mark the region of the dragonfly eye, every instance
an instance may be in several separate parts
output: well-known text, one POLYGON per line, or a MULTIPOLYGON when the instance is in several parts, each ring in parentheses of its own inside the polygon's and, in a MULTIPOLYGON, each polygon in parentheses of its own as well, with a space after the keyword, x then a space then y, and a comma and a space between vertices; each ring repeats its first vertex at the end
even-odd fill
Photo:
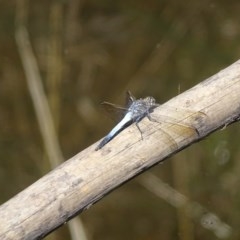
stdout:
POLYGON ((156 102, 154 98, 152 97, 147 97, 147 101, 151 104, 149 105, 154 105, 156 102))

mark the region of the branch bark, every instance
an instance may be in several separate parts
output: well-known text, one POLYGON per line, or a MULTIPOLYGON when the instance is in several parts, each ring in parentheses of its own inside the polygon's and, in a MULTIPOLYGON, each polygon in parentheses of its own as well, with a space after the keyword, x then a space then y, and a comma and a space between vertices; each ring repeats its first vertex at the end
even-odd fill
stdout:
POLYGON ((205 137, 216 130, 239 120, 240 112, 240 60, 230 66, 185 92, 179 95, 157 108, 151 116, 159 122, 151 122, 146 118, 139 123, 143 134, 143 141, 136 126, 132 125, 123 131, 99 151, 95 151, 96 144, 92 145, 58 167, 14 197, 0 207, 0 239, 40 239, 79 213, 88 208, 118 186, 154 165, 162 161, 180 150, 205 137))

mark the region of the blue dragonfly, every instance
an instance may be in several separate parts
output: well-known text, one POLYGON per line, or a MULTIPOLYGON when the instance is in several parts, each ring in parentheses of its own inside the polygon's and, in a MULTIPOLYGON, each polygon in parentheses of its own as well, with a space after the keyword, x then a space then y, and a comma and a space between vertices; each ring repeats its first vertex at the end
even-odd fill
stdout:
POLYGON ((130 91, 127 91, 127 102, 126 107, 121 107, 111 103, 107 102, 105 102, 101 103, 102 106, 109 111, 111 110, 111 111, 115 109, 118 111, 120 111, 124 114, 122 120, 107 134, 95 149, 96 151, 100 149, 110 141, 118 134, 124 129, 133 123, 135 123, 142 136, 142 132, 138 124, 144 117, 148 117, 149 120, 154 121, 156 121, 151 118, 150 114, 156 107, 160 106, 153 97, 149 97, 137 99, 132 95, 130 91))

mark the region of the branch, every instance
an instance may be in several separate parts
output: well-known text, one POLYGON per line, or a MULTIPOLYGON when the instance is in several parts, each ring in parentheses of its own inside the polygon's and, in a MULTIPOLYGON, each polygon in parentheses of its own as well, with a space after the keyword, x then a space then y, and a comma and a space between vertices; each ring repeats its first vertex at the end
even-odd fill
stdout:
POLYGON ((191 144, 200 140, 216 130, 239 120, 240 110, 240 61, 239 61, 210 78, 155 109, 151 116, 159 122, 152 122, 145 118, 140 123, 140 127, 143 133, 143 141, 138 130, 134 124, 123 131, 99 151, 94 151, 97 145, 94 144, 81 152, 46 175, 0 207, 0 239, 40 239, 99 200, 111 191, 125 182, 191 144))

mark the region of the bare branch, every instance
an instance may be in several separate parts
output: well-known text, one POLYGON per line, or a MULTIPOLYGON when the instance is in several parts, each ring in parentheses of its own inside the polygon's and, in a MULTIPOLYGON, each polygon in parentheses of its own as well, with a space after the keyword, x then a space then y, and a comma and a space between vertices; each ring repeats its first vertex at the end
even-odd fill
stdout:
POLYGON ((195 142, 200 140, 216 130, 239 120, 240 110, 240 61, 239 61, 210 78, 155 109, 153 116, 159 122, 152 122, 145 118, 139 123, 143 134, 143 141, 135 125, 127 128, 99 151, 95 151, 96 143, 81 152, 36 182, 0 207, 0 239, 40 239, 76 215, 89 207, 111 191, 125 182, 175 153, 195 142))

